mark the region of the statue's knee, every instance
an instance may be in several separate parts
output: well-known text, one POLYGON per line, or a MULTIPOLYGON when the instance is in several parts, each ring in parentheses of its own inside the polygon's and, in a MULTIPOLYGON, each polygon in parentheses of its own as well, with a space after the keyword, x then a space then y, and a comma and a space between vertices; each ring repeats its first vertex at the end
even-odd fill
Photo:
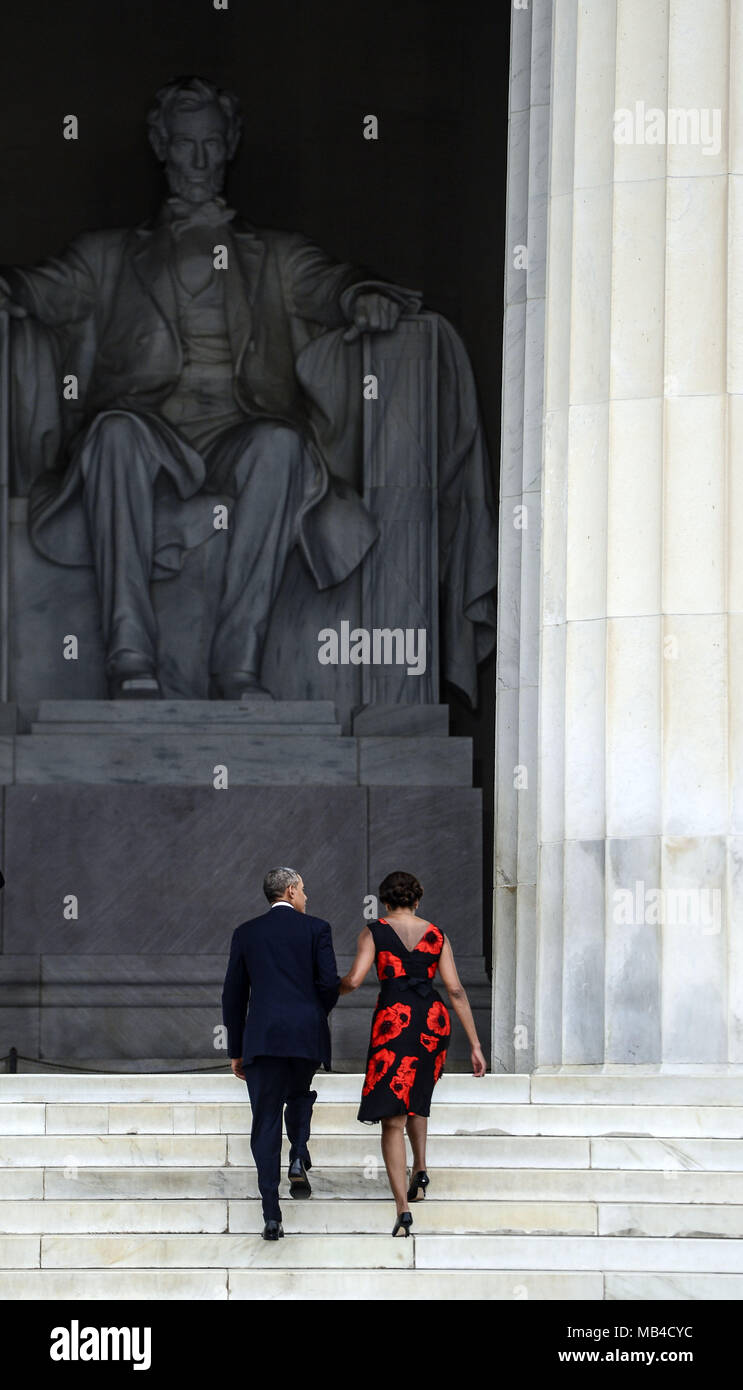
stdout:
POLYGON ((126 412, 109 411, 95 417, 88 428, 88 439, 95 438, 104 442, 124 437, 130 440, 137 436, 140 432, 142 423, 126 412))
POLYGON ((108 412, 93 420, 87 431, 82 451, 82 462, 84 473, 96 466, 108 469, 120 467, 130 469, 138 465, 149 473, 156 472, 155 450, 149 437, 150 433, 146 423, 124 412, 108 412))
POLYGON ((295 462, 302 452, 304 444, 301 434, 289 425, 264 422, 255 426, 251 439, 253 450, 275 462, 278 461, 295 462))
POLYGON ((290 426, 271 424, 267 422, 254 426, 247 446, 236 464, 235 477, 239 488, 255 473, 260 476, 262 486, 266 488, 284 486, 299 475, 305 455, 305 445, 302 435, 290 426))

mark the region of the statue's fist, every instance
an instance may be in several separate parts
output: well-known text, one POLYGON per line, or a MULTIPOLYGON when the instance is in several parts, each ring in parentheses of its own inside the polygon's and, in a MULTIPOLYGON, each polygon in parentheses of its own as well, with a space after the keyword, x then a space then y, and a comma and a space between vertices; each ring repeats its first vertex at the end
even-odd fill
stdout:
POLYGON ((344 336, 346 342, 353 342, 362 332, 391 332, 396 326, 401 313, 401 306, 399 302, 379 292, 364 292, 355 297, 353 308, 353 325, 344 336))
POLYGON ((4 279, 0 276, 0 311, 8 312, 11 317, 25 317, 27 312, 22 306, 14 302, 11 296, 10 288, 4 279))

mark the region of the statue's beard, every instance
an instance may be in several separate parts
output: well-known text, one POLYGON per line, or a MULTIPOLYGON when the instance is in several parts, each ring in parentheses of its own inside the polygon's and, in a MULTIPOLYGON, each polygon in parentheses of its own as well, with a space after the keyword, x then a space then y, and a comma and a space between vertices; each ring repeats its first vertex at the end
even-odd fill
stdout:
POLYGON ((197 205, 213 199, 222 192, 224 181, 224 169, 205 170, 196 175, 190 175, 179 169, 166 167, 166 175, 171 194, 197 205))

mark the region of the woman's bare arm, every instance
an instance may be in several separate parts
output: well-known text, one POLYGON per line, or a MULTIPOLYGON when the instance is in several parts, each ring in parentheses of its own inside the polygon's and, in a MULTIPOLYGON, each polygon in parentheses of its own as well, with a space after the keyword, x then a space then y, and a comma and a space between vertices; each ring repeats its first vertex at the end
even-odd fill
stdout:
POLYGON ((375 953, 374 939, 369 928, 364 927, 358 938, 356 957, 348 973, 341 980, 339 990, 341 995, 352 992, 361 985, 374 961, 375 953))
POLYGON ((447 991, 452 1007, 463 1026, 471 1047, 473 1071, 476 1076, 484 1075, 486 1068, 486 1062, 482 1051, 467 994, 459 978, 454 959, 453 953, 449 939, 445 936, 444 945, 439 962, 439 972, 443 983, 447 991))

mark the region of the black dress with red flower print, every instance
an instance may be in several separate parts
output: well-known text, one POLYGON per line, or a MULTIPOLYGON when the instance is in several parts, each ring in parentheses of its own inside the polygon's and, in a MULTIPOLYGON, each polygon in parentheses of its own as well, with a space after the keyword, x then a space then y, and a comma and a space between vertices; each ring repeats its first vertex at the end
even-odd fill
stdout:
POLYGON ((368 924, 376 947, 375 963, 381 986, 372 1022, 370 1045, 358 1120, 375 1123, 385 1117, 401 1114, 429 1115, 433 1087, 443 1071, 451 1029, 449 1013, 432 983, 444 944, 443 932, 430 923, 413 949, 408 949, 388 921, 381 919, 368 924))

